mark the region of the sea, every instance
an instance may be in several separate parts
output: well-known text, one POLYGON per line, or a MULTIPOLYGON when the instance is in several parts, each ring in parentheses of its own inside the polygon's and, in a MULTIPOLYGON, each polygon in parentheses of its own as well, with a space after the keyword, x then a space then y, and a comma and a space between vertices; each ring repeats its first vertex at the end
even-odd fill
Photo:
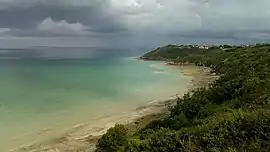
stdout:
POLYGON ((185 90, 192 78, 183 75, 182 69, 166 66, 163 62, 151 61, 144 61, 136 59, 140 54, 133 51, 123 50, 120 51, 107 49, 98 50, 91 48, 82 48, 76 47, 70 48, 58 47, 60 48, 40 47, 33 48, 13 49, 0 48, 0 151, 4 152, 34 143, 52 139, 71 129, 74 126, 85 123, 97 123, 90 121, 95 118, 123 112, 128 112, 137 107, 142 106, 161 98, 168 97, 174 94, 185 90))

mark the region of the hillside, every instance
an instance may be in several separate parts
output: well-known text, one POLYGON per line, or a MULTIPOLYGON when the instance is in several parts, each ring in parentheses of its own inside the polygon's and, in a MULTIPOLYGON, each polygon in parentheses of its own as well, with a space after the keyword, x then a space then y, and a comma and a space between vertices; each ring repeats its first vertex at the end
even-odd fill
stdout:
POLYGON ((220 75, 219 79, 212 83, 206 88, 200 88, 187 94, 182 98, 178 100, 176 105, 170 108, 170 115, 162 120, 157 120, 153 121, 145 127, 136 131, 135 133, 131 133, 122 125, 117 125, 113 128, 109 129, 107 133, 99 139, 97 152, 115 151, 120 152, 174 152, 221 151, 235 152, 237 151, 258 152, 266 152, 270 151, 270 70, 270 45, 257 45, 249 47, 238 47, 227 50, 215 49, 206 51, 201 49, 179 49, 167 46, 148 53, 141 58, 146 59, 172 60, 176 62, 186 61, 200 65, 212 67, 212 71, 220 75))
POLYGON ((192 57, 205 55, 205 53, 221 51, 222 50, 218 47, 210 47, 206 49, 201 49, 203 48, 196 47, 189 45, 180 46, 172 45, 166 45, 168 46, 160 47, 147 53, 141 57, 141 59, 150 60, 161 60, 172 61, 183 60, 188 58, 191 59, 192 57))

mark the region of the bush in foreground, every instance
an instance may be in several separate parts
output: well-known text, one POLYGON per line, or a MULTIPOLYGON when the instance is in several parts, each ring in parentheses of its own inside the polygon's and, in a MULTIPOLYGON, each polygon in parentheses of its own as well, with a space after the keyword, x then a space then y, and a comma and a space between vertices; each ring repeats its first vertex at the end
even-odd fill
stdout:
POLYGON ((97 147, 98 147, 97 151, 100 152, 107 152, 120 151, 124 151, 124 146, 127 145, 128 139, 127 141, 127 136, 128 130, 123 126, 125 125, 118 125, 120 124, 114 126, 114 127, 109 129, 105 135, 104 135, 99 139, 97 147))

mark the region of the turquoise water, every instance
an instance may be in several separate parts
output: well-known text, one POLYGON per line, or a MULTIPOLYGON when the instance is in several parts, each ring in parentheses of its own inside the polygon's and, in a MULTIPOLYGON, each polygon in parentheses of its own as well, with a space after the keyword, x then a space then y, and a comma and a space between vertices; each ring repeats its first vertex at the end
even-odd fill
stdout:
POLYGON ((101 58, 83 59, 31 59, 9 60, 0 60, 0 136, 0 151, 5 151, 32 143, 38 141, 51 138, 69 129, 74 125, 90 121, 93 118, 107 114, 127 111, 135 106, 139 106, 161 97, 169 95, 177 92, 188 84, 189 78, 184 77, 179 69, 169 68, 158 62, 146 62, 133 59, 132 58, 100 57, 101 58))

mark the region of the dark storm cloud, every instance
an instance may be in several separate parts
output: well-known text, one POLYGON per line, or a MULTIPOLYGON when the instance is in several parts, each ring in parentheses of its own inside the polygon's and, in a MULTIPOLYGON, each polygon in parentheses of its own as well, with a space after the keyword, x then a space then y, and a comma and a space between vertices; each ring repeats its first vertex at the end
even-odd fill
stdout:
POLYGON ((6 9, 0 9, 0 28, 6 28, 15 29, 12 34, 17 33, 20 35, 24 35, 38 33, 33 31, 41 22, 48 18, 50 18, 56 22, 63 20, 70 24, 75 23, 79 23, 83 25, 91 27, 90 30, 97 32, 116 32, 125 30, 124 26, 119 24, 119 22, 116 17, 106 13, 106 8, 107 2, 105 1, 96 2, 92 4, 87 6, 79 5, 71 6, 73 5, 62 5, 48 1, 47 3, 33 3, 32 5, 25 7, 17 5, 12 5, 6 9))

